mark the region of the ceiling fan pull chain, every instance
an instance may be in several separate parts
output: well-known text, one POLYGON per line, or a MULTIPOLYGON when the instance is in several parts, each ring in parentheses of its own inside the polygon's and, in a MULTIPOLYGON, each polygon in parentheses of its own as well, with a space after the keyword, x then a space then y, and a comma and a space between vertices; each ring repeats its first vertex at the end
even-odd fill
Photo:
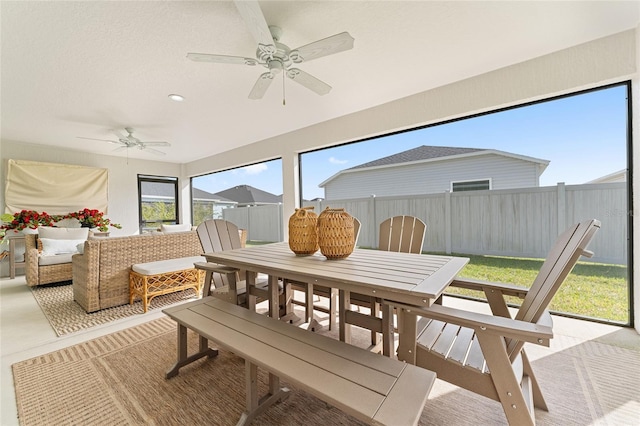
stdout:
POLYGON ((285 97, 285 76, 286 70, 283 69, 282 71, 283 79, 283 106, 287 105, 286 104, 285 97))

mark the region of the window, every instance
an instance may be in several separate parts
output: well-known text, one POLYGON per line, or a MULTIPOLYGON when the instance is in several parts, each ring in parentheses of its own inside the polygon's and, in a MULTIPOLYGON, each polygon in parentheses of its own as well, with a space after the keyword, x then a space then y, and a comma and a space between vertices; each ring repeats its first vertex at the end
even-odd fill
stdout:
POLYGON ((281 159, 277 159, 191 178, 192 212, 192 224, 196 226, 206 220, 213 219, 223 219, 231 222, 240 228, 247 230, 247 239, 253 241, 270 242, 283 241, 282 216, 282 163, 281 159))
POLYGON ((361 221, 358 246, 377 248, 378 226, 387 217, 405 214, 422 218, 428 225, 423 252, 461 254, 472 259, 462 276, 531 286, 529 271, 537 271, 557 235, 573 223, 592 218, 600 220, 603 226, 589 248, 595 257, 578 264, 551 302, 550 310, 570 316, 633 326, 631 259, 632 212, 631 145, 631 83, 625 82, 381 136, 300 154, 301 197, 304 205, 320 211, 327 206, 343 208, 361 221), (506 272, 508 268, 520 270, 520 274, 506 272), (492 192, 472 192, 488 189, 492 192))
POLYGON ((491 189, 490 186, 490 179, 484 179, 486 180, 462 181, 455 181, 451 182, 451 192, 472 191, 483 190, 487 190, 491 189))
POLYGON ((158 229, 162 224, 175 224, 179 223, 179 215, 177 207, 178 203, 178 178, 174 177, 169 177, 138 175, 139 211, 139 225, 141 234, 142 233, 158 229))

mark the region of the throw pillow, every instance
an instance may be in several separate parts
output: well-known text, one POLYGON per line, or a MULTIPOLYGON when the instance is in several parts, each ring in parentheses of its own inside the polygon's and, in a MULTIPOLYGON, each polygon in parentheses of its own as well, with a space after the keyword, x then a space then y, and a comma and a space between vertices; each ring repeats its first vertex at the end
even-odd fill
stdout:
POLYGON ((191 224, 178 224, 172 225, 162 224, 161 227, 161 231, 164 233, 182 232, 186 232, 191 230, 191 224))
POLYGON ((77 246, 84 243, 84 240, 56 239, 44 238, 40 238, 43 247, 42 254, 44 256, 48 256, 61 254, 76 253, 77 251, 77 246))
POLYGON ((71 240, 87 240, 89 232, 89 228, 67 228, 45 227, 38 227, 38 233, 40 238, 58 239, 71 240))

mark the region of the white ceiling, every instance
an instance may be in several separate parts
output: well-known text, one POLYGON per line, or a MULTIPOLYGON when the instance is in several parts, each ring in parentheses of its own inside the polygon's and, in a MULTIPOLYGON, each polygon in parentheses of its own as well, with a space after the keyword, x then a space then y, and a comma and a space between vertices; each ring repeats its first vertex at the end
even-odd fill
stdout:
POLYGON ((260 1, 267 23, 283 28, 281 41, 292 49, 346 30, 355 38, 354 49, 300 64, 300 68, 334 87, 329 94, 321 97, 288 79, 285 83, 286 106, 282 106, 282 80, 274 81, 263 100, 253 101, 246 98, 263 68, 235 65, 192 62, 185 57, 188 52, 254 57, 256 45, 232 1, 67 1, 0 1, 1 25, 1 139, 40 144, 109 155, 127 155, 113 152, 114 144, 77 138, 113 139, 112 130, 133 127, 141 140, 165 140, 173 144, 162 157, 143 151, 130 150, 129 157, 184 163, 486 72, 638 26, 640 2, 592 1, 496 1, 260 1), (176 92, 187 98, 183 103, 172 102, 166 96, 176 92))

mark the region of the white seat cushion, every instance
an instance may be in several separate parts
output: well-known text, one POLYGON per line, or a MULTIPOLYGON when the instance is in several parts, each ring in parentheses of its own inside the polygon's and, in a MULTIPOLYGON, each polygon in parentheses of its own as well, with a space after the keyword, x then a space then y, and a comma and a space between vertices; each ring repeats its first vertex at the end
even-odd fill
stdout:
POLYGON ((67 253, 65 254, 61 254, 46 256, 38 256, 38 266, 54 265, 66 263, 72 263, 72 256, 77 253, 67 253))
POLYGON ((132 265, 132 270, 142 275, 155 275, 170 272, 194 268, 194 263, 199 262, 204 262, 207 260, 202 256, 191 256, 193 257, 188 257, 164 260, 132 265))

